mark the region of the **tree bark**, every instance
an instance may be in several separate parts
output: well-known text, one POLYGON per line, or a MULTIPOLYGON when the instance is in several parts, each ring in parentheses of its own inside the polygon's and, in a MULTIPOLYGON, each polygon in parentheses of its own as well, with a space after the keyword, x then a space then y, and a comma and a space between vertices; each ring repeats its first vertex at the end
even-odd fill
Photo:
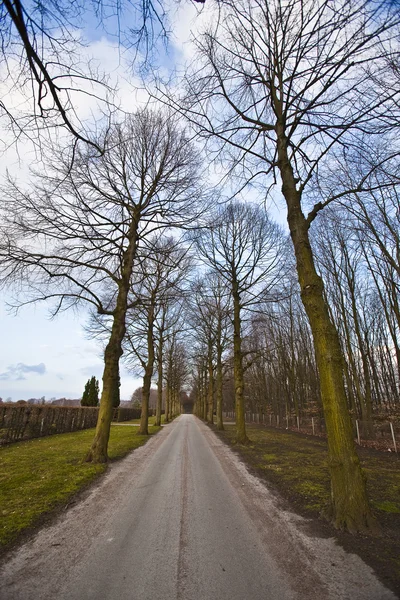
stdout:
POLYGON ((170 402, 169 393, 169 386, 168 381, 166 381, 165 390, 165 413, 164 418, 166 423, 170 422, 169 421, 169 406, 170 402))
POLYGON ((107 462, 108 458, 107 451, 113 412, 113 399, 115 387, 118 383, 118 368, 120 356, 122 355, 122 342, 125 332, 125 316, 117 313, 114 317, 112 332, 106 348, 104 357, 105 363, 102 380, 103 386, 98 418, 96 427, 95 436, 88 454, 86 458, 86 462, 102 463, 107 462))
POLYGON ((142 398, 142 406, 141 419, 138 433, 142 435, 148 435, 149 399, 150 401, 151 380, 153 375, 155 358, 154 339, 154 318, 155 294, 153 294, 151 298, 148 315, 147 330, 147 359, 143 381, 142 398))
POLYGON ((169 400, 168 420, 171 421, 173 417, 173 402, 174 400, 173 391, 172 384, 171 386, 168 382, 167 385, 169 400))
POLYGON ((376 522, 371 512, 366 492, 366 482, 355 447, 351 422, 347 406, 343 375, 343 359, 338 334, 330 318, 324 295, 323 283, 315 268, 314 259, 309 237, 309 225, 301 209, 301 192, 297 191, 293 170, 287 154, 287 142, 282 124, 277 124, 278 151, 278 163, 282 180, 282 191, 288 207, 288 222, 295 253, 297 270, 301 291, 301 296, 310 324, 314 341, 316 360, 320 377, 320 386, 328 440, 328 461, 331 478, 331 501, 327 514, 337 528, 353 531, 363 531, 376 528, 376 522))
POLYGON ((244 388, 243 361, 241 345, 241 331, 240 308, 240 296, 237 288, 237 284, 234 281, 232 293, 234 314, 234 375, 235 397, 236 423, 236 442, 240 444, 247 444, 249 441, 246 431, 245 421, 244 398, 243 392, 244 388))
POLYGON ((162 401, 163 381, 163 343, 162 334, 160 334, 159 344, 158 349, 158 355, 157 359, 158 363, 158 368, 157 391, 157 400, 155 426, 161 426, 162 401))
POLYGON ((217 337, 216 347, 217 353, 217 362, 216 385, 216 424, 217 430, 224 430, 223 421, 222 407, 223 401, 223 380, 222 361, 221 328, 221 318, 218 316, 217 337))
POLYGON ((208 369, 209 379, 208 383, 207 406, 207 423, 213 424, 214 395, 214 371, 212 357, 212 349, 210 346, 208 356, 208 369))
POLYGON ((86 462, 103 463, 108 461, 107 451, 113 412, 113 399, 116 388, 119 384, 119 360, 123 352, 122 343, 126 330, 125 324, 128 301, 129 288, 133 265, 136 254, 138 239, 138 229, 139 215, 133 213, 128 235, 128 245, 124 253, 119 287, 110 338, 106 348, 104 357, 103 386, 94 440, 86 458, 86 462))

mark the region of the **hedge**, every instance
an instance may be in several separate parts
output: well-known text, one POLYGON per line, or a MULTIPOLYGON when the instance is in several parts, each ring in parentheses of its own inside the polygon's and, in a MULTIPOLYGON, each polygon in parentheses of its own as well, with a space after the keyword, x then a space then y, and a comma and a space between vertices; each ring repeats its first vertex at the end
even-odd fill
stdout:
MULTIPOLYGON (((0 445, 54 434, 71 432, 95 427, 97 422, 98 407, 68 407, 37 405, 26 405, 0 404, 0 445)), ((141 409, 115 408, 112 420, 119 422, 140 418, 141 414, 141 409)))

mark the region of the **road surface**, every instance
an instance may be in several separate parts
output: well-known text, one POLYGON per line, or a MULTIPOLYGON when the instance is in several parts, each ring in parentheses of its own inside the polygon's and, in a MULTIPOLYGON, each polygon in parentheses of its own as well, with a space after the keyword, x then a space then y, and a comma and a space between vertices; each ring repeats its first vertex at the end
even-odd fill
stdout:
POLYGON ((307 521, 281 509, 279 500, 263 484, 251 475, 233 452, 227 447, 200 421, 191 415, 182 415, 141 448, 137 449, 124 460, 112 465, 108 473, 85 497, 72 506, 50 526, 43 529, 32 539, 7 558, 0 571, 0 600, 303 600, 392 600, 396 597, 380 584, 370 569, 356 556, 347 554, 330 539, 315 538, 308 531, 307 521))

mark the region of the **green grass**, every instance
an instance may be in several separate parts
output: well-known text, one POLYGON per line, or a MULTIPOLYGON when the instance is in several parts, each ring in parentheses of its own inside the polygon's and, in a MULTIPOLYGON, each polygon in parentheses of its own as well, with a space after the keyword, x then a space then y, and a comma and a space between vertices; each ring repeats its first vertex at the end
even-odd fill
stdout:
MULTIPOLYGON (((327 448, 325 439, 284 432, 270 428, 258 428, 248 424, 247 429, 251 442, 248 446, 234 446, 251 466, 265 478, 276 484, 281 491, 301 508, 312 513, 320 513, 329 501, 330 491, 330 481, 327 464, 327 448)), ((378 517, 392 513, 400 513, 400 457, 390 454, 359 449, 361 463, 367 477, 367 489, 373 507, 378 517)), ((222 435, 230 443, 234 443, 235 427, 228 425, 222 435)))
MULTIPOLYGON (((94 428, 78 432, 55 435, 23 442, 0 448, 0 547, 5 545, 16 539, 19 534, 36 523, 42 515, 64 503, 74 494, 106 470, 107 465, 95 465, 83 461, 93 439, 94 428)), ((109 448, 109 458, 113 460, 123 457, 129 452, 145 443, 149 437, 138 435, 136 428, 121 427, 116 424, 111 429, 109 448)), ((152 426, 149 433, 155 433, 160 429, 152 426)))
MULTIPOLYGON (((119 424, 124 424, 122 423, 131 424, 139 424, 140 422, 140 417, 139 419, 135 419, 120 423, 119 424)), ((154 425, 156 417, 154 416, 150 416, 148 419, 148 424, 150 425, 154 425)), ((161 415, 161 423, 164 424, 165 424, 165 416, 163 415, 161 415)), ((119 423, 116 423, 114 424, 118 424, 119 423)))
MULTIPOLYGON (((318 511, 322 509, 329 499, 329 477, 326 462, 327 458, 326 443, 317 438, 309 439, 303 438, 300 445, 297 436, 272 429, 263 429, 249 426, 248 433, 251 440, 249 445, 235 447, 251 466, 257 470, 263 477, 273 482, 283 491, 285 495, 300 502, 305 510, 318 511)), ((226 431, 222 434, 229 443, 233 443, 235 435, 235 426, 226 426, 226 431)))

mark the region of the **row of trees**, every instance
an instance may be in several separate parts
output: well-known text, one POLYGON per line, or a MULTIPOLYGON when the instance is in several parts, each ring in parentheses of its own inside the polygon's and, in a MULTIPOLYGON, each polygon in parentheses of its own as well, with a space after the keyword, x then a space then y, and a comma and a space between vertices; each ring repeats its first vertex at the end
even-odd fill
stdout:
MULTIPOLYGON (((396 205, 398 181, 399 73, 399 14, 392 2, 371 3, 367 0, 294 0, 290 2, 258 0, 221 0, 215 10, 221 13, 195 38, 196 58, 173 91, 158 81, 156 96, 168 106, 166 112, 143 110, 108 125, 100 136, 83 136, 72 123, 52 77, 39 61, 28 40, 38 30, 9 4, 5 4, 33 80, 38 89, 42 114, 44 90, 54 99, 51 108, 77 142, 70 153, 52 150, 51 162, 27 189, 10 180, 4 190, 4 224, 0 252, 4 283, 17 280, 25 297, 57 300, 55 311, 84 302, 95 309, 99 335, 107 335, 103 388, 96 435, 88 460, 106 461, 113 395, 118 387, 119 360, 124 349, 146 370, 145 395, 157 351, 169 355, 167 347, 148 344, 163 319, 138 265, 152 262, 158 232, 178 228, 198 229, 189 239, 200 258, 210 269, 209 282, 196 281, 192 293, 191 324, 205 320, 209 305, 218 306, 213 328, 201 326, 196 359, 199 412, 212 419, 215 369, 219 419, 224 346, 231 337, 238 441, 245 443, 244 408, 244 377, 260 366, 273 371, 267 349, 272 352, 281 372, 291 365, 284 381, 293 398, 298 390, 308 395, 311 381, 319 381, 319 395, 326 422, 332 490, 331 516, 336 526, 360 531, 375 526, 365 491, 365 480, 355 451, 348 405, 370 412, 373 394, 380 394, 381 377, 389 373, 389 390, 397 383, 397 341, 396 299, 398 267, 396 205), (200 148, 189 138, 193 131, 206 143, 207 156, 226 173, 238 194, 250 190, 264 199, 279 181, 295 258, 296 285, 286 273, 292 272, 284 238, 262 210, 235 202, 213 211, 210 220, 206 211, 200 148), (363 256, 363 265, 376 291, 373 305, 385 319, 371 333, 368 310, 363 310, 357 290, 365 278, 356 279, 355 257, 363 256), (292 352, 275 350, 275 337, 283 343, 289 333, 292 352), (243 333, 251 327, 260 349, 257 355, 243 333), (127 315, 132 311, 139 326, 127 335, 127 315), (180 115, 192 126, 190 135, 177 123, 180 115), (137 333, 145 323, 147 341, 138 343, 137 333), (222 334, 225 313, 232 330, 222 334)), ((182 352, 180 319, 170 336, 171 356, 182 352)), ((165 377, 177 387, 183 376, 176 371, 179 360, 167 365, 165 377)), ((170 387, 167 401, 176 406, 176 392, 170 387)), ((65 6, 61 3, 55 13, 65 18, 65 6)), ((162 284, 154 293, 162 295, 162 284)))
POLYGON ((199 168, 195 161, 195 151, 185 132, 179 128, 173 115, 144 109, 126 118, 124 122, 106 130, 100 138, 105 152, 100 156, 89 147, 74 150, 74 161, 66 153, 54 151, 50 164, 24 188, 10 178, 3 190, 2 214, 4 218, 1 244, 2 278, 3 282, 20 281, 20 304, 42 300, 55 300, 53 314, 83 304, 91 307, 108 338, 104 353, 104 370, 98 429, 87 460, 105 461, 114 400, 119 392, 119 362, 126 339, 126 316, 139 308, 143 311, 140 286, 149 285, 148 274, 140 271, 140 265, 146 264, 149 269, 157 269, 145 259, 155 250, 157 232, 182 224, 195 218, 202 197, 199 168))
POLYGON ((196 63, 184 77, 185 93, 180 99, 159 87, 165 99, 189 118, 195 129, 207 140, 208 148, 242 179, 244 185, 257 184, 265 198, 270 184, 280 180, 294 252, 302 302, 311 328, 327 433, 332 496, 331 515, 336 526, 359 530, 375 527, 367 499, 365 481, 355 449, 347 403, 342 346, 332 317, 311 241, 311 226, 324 208, 336 201, 348 201, 356 194, 368 193, 376 188, 376 173, 385 173, 385 187, 395 185, 398 167, 399 85, 398 54, 399 32, 399 13, 391 3, 374 4, 363 0, 268 2, 264 0, 227 0, 221 3, 221 19, 207 27, 195 40, 197 50, 196 63))

